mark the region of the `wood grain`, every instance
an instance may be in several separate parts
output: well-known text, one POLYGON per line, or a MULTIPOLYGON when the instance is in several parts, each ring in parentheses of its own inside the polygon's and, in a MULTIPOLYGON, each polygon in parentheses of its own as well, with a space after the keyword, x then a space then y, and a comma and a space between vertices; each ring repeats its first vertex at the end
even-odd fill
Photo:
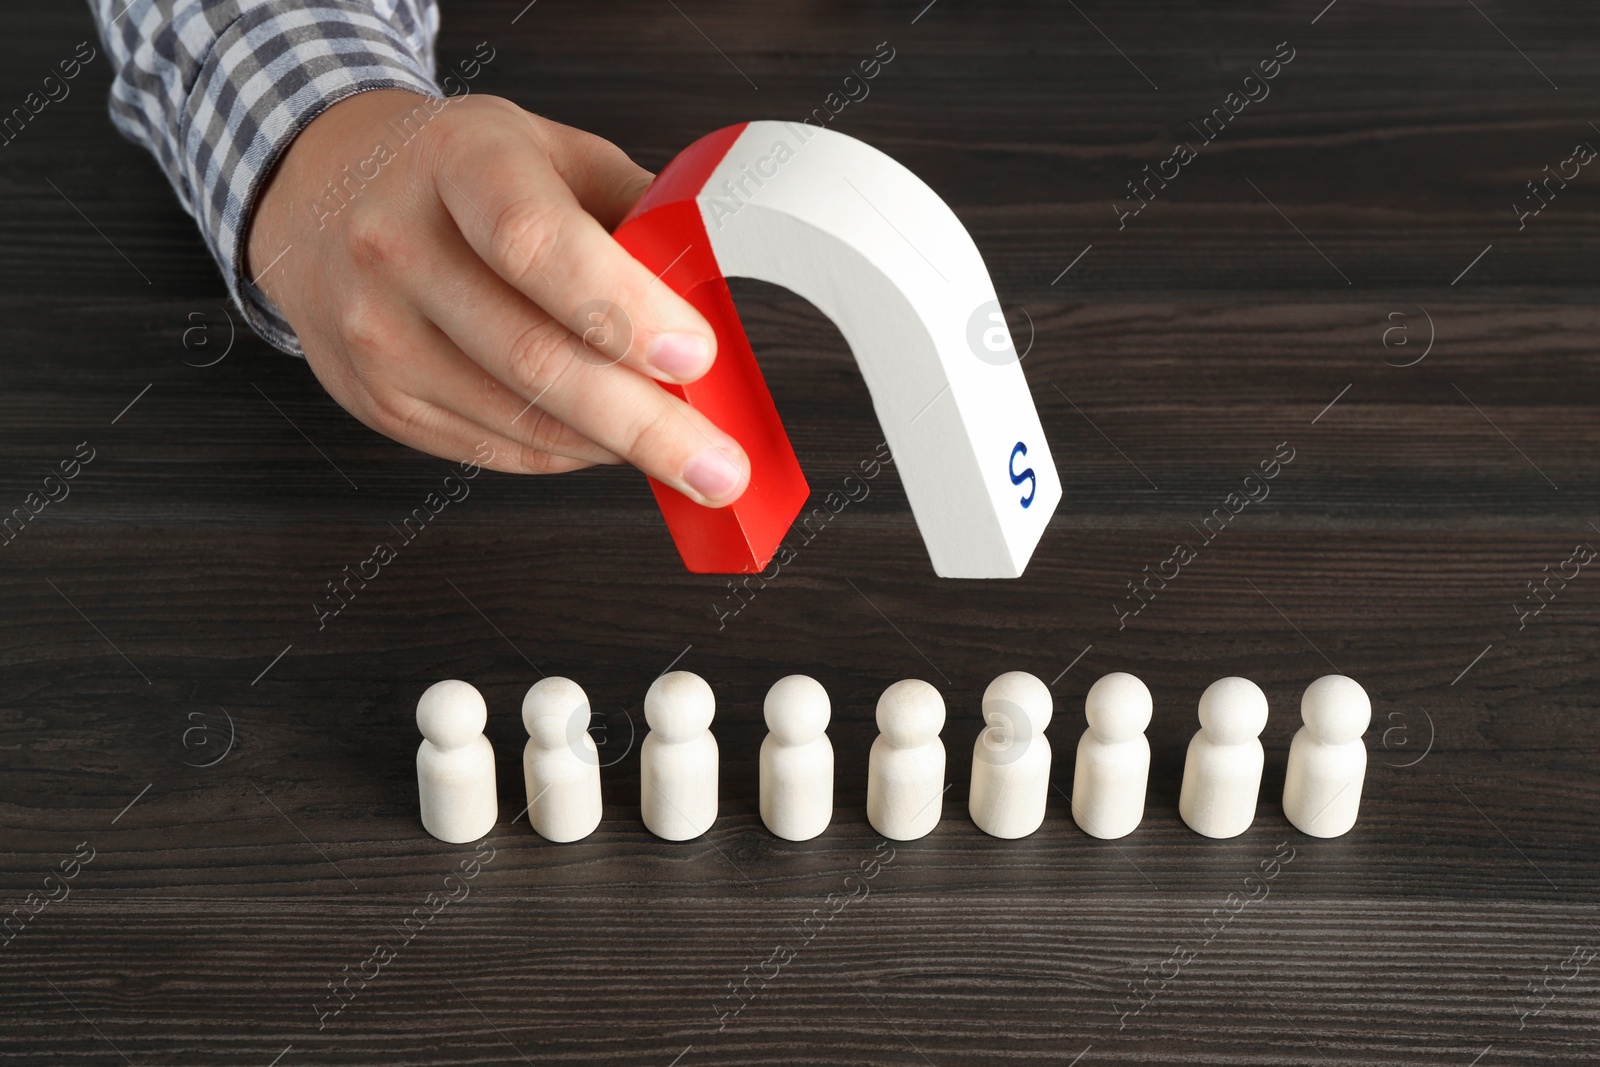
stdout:
MULTIPOLYGON (((892 465, 743 602, 717 577, 684 573, 640 475, 612 469, 539 480, 484 474, 325 626, 312 607, 449 469, 372 434, 329 400, 305 368, 244 333, 215 367, 182 343, 198 322, 221 344, 230 330, 221 281, 160 173, 108 126, 101 60, 0 155, 0 515, 85 440, 97 453, 71 488, 0 551, 0 903, 5 916, 82 844, 94 858, 0 950, 0 1063, 749 1065, 774 1063, 1577 1064, 1600 1056, 1596 971, 1563 962, 1600 944, 1598 577, 1586 570, 1522 624, 1512 606, 1579 542, 1600 543, 1599 201, 1587 174, 1520 231, 1510 206, 1527 181, 1596 131, 1595 27, 1582 5, 1141 5, 614 4, 494 4, 461 0, 445 5, 442 63, 489 40, 497 55, 474 86, 613 139, 650 168, 719 124, 807 113, 885 39, 897 56, 836 124, 899 157, 950 201, 978 241, 1014 324, 1035 337, 1024 363, 1067 493, 1023 581, 981 584, 934 579, 892 465), (428 683, 469 679, 489 698, 503 818, 470 891, 407 938, 404 925, 473 851, 428 839, 416 821, 413 704, 428 683), (697 842, 657 842, 639 823, 637 734, 645 688, 670 662, 705 675, 718 693, 722 816, 697 842), (1054 681, 1054 789, 1044 828, 1021 842, 984 837, 963 812, 982 686, 1010 668, 1054 681), (587 841, 552 847, 521 823, 519 696, 543 673, 577 678, 596 708, 607 817, 587 841), (875 696, 910 675, 946 694, 950 787, 940 828, 852 886, 886 849, 863 816, 875 696), (1301 690, 1332 669, 1357 677, 1374 697, 1370 774, 1356 830, 1331 842, 1298 835, 1277 807, 1301 690), (1256 826, 1233 842, 1203 841, 1177 818, 1178 784, 1200 690, 1226 673, 1250 676, 1268 692, 1267 772, 1256 826), (827 834, 799 845, 766 834, 755 809, 761 695, 788 671, 814 673, 833 694, 838 810, 827 834), (1084 691, 1110 670, 1137 672, 1155 694, 1149 812, 1121 842, 1087 838, 1066 812, 1084 691), (1146 210, 1117 228, 1125 187, 1285 39, 1295 60, 1146 210), (1283 442, 1296 458, 1136 616, 1127 592, 1283 442), (361 971, 379 943, 399 950, 339 1011, 329 985, 361 971), (1251 904, 1232 896, 1281 844, 1295 856, 1251 904)), ((819 502, 882 440, 856 367, 831 323, 790 293, 739 282, 739 307, 819 502)), ((0 51, 0 103, 9 107, 92 27, 69 5, 13 12, 0 51)))

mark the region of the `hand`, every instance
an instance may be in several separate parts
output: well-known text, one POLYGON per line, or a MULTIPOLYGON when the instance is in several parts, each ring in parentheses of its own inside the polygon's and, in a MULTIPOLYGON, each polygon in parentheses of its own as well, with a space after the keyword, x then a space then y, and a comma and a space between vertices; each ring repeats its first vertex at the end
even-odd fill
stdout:
POLYGON ((714 359, 715 336, 703 317, 608 235, 652 180, 619 149, 599 137, 534 116, 504 99, 474 95, 439 102, 402 90, 374 90, 340 101, 312 122, 291 144, 258 201, 248 236, 247 269, 295 329, 314 373, 336 401, 371 428, 425 452, 513 473, 545 473, 626 461, 705 505, 723 506, 741 495, 749 478, 749 461, 739 444, 691 407, 650 381, 685 382, 701 377, 714 359))

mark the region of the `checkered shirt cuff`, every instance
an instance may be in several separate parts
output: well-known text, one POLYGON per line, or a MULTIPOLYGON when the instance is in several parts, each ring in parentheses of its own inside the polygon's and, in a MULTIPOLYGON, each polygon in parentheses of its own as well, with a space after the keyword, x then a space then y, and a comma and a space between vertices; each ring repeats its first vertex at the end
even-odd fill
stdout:
POLYGON ((149 149, 163 168, 187 211, 194 216, 239 308, 255 332, 287 353, 304 355, 284 316, 245 274, 245 238, 255 201, 272 169, 295 136, 328 107, 359 92, 393 87, 435 97, 443 95, 434 81, 433 43, 438 29, 438 7, 433 0, 90 0, 116 73, 110 107, 113 121, 126 136, 149 149))

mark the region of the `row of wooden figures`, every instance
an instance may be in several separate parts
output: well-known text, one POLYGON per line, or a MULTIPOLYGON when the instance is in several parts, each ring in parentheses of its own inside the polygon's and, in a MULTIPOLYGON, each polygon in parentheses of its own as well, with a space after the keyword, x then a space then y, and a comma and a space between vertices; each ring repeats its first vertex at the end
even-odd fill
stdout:
MULTIPOLYGON (((709 684, 689 671, 659 676, 645 696, 644 711, 649 728, 641 749, 641 809, 646 828, 667 841, 691 839, 710 829, 718 810, 718 746, 710 731, 716 702, 709 684)), ((1043 733, 1053 713, 1050 689, 1031 673, 1010 672, 993 679, 982 699, 985 727, 975 744, 968 808, 975 825, 994 837, 1019 839, 1042 825, 1049 787, 1051 747, 1043 733)), ((1290 745, 1282 805, 1290 822, 1308 835, 1335 838, 1356 822, 1367 761, 1363 736, 1370 722, 1370 701, 1361 686, 1347 676, 1329 675, 1316 679, 1302 695, 1302 726, 1290 745)), ((417 723, 424 737, 416 758, 422 823, 431 835, 454 844, 479 839, 498 819, 493 751, 483 732, 487 717, 484 699, 470 683, 450 679, 431 686, 418 702, 417 723)), ((1189 745, 1178 807, 1185 824, 1206 837, 1227 838, 1242 834, 1254 820, 1265 760, 1259 737, 1267 722, 1267 699, 1255 682, 1230 676, 1211 683, 1199 700, 1200 728, 1189 745)), ((602 811, 598 750, 587 732, 591 707, 578 683, 551 676, 530 687, 521 710, 529 738, 523 755, 529 820, 541 837, 561 843, 584 838, 597 827, 602 811)), ((1087 726, 1078 743, 1071 807, 1075 823, 1096 838, 1115 839, 1131 833, 1142 820, 1151 755, 1144 732, 1152 717, 1152 697, 1144 683, 1129 673, 1112 673, 1096 681, 1085 698, 1087 726)), ((932 831, 941 818, 945 768, 943 697, 931 684, 910 678, 889 686, 876 705, 879 735, 870 750, 867 809, 870 824, 886 838, 911 841, 932 831)), ((806 675, 789 675, 771 686, 763 705, 768 734, 760 750, 760 815, 772 833, 787 840, 807 840, 825 831, 833 812, 834 753, 826 732, 832 708, 824 686, 806 675)))

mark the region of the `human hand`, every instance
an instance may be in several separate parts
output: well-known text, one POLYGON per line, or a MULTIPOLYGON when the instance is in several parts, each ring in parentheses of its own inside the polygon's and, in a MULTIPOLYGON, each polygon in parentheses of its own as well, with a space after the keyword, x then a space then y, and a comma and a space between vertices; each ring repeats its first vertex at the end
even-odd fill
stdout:
POLYGON ((334 399, 366 425, 419 450, 512 473, 545 473, 626 461, 704 505, 723 506, 740 496, 749 478, 749 461, 740 445, 701 414, 651 381, 686 382, 702 376, 714 359, 715 336, 703 317, 608 235, 652 180, 618 148, 599 137, 532 115, 504 99, 474 95, 433 102, 404 90, 372 90, 341 101, 319 116, 292 142, 259 198, 247 239, 247 270, 296 330, 312 370, 334 399))

